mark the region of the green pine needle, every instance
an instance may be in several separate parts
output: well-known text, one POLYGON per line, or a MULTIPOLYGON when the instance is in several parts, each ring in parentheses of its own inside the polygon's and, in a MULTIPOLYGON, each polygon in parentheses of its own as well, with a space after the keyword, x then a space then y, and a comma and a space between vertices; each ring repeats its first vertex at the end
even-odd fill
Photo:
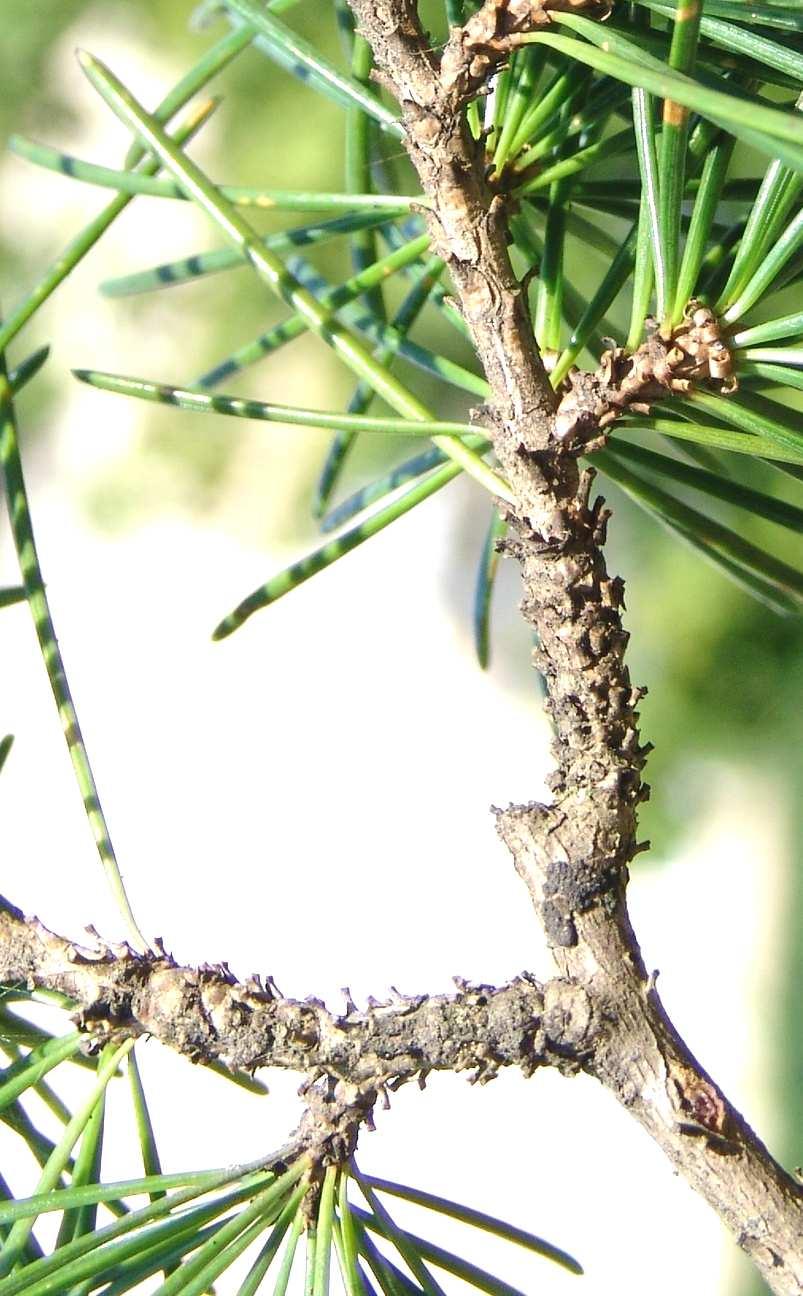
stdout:
POLYGON ((613 434, 618 438, 619 431, 632 431, 671 437, 716 450, 722 450, 738 454, 771 459, 784 463, 803 464, 803 451, 780 446, 776 441, 744 431, 732 430, 726 427, 684 421, 674 418, 637 415, 626 415, 618 421, 613 434))
MULTIPOLYGON (((803 343, 803 311, 799 311, 780 318, 767 321, 759 325, 735 332, 730 339, 730 345, 737 349, 755 346, 782 339, 789 339, 803 343)), ((801 363, 803 363, 803 352, 801 352, 801 363)))
MULTIPOLYGON (((35 1085, 56 1066, 79 1051, 81 1044, 80 1032, 75 1031, 65 1036, 47 1039, 44 1043, 32 1049, 26 1056, 0 1075, 0 1111, 31 1087, 35 1085)), ((11 741, 4 739, 7 744, 5 755, 10 751, 11 741)))
POLYGON ((644 447, 616 440, 611 448, 615 455, 651 471, 659 476, 689 487, 777 524, 798 534, 803 533, 803 509, 732 480, 720 474, 655 452, 644 447))
MULTIPOLYGON (((37 1195, 48 1193, 56 1184, 66 1166, 73 1148, 92 1116, 119 1064, 133 1046, 134 1040, 129 1040, 120 1045, 105 1051, 99 1065, 96 1083, 67 1126, 47 1162, 37 1187, 37 1195)), ((0 1250, 0 1279, 12 1273, 18 1262, 36 1219, 35 1215, 19 1219, 13 1225, 0 1250)), ((0 1295, 5 1296, 4 1284, 0 1281, 0 1295)))
POLYGON ((415 485, 396 500, 350 530, 319 547, 256 589, 244 599, 216 627, 211 637, 215 640, 224 639, 238 629, 257 611, 271 604, 329 566, 384 529, 456 477, 460 471, 459 465, 450 461, 415 485))
POLYGON ((90 370, 73 370, 76 379, 96 388, 198 413, 214 413, 242 418, 315 428, 399 436, 476 438, 476 428, 467 424, 433 421, 419 422, 403 418, 387 418, 308 409, 189 389, 90 370))
POLYGON ((688 506, 666 491, 636 474, 623 462, 615 447, 595 453, 594 459, 608 476, 640 506, 689 543, 727 574, 736 577, 742 585, 777 611, 799 611, 803 603, 803 574, 765 552, 734 532, 688 506))
POLYGON ((8 586, 6 587, 0 587, 0 608, 11 606, 26 601, 27 595, 24 586, 8 586))
MULTIPOLYGON (((434 257, 427 262, 417 281, 405 298, 395 315, 391 326, 400 338, 404 339, 437 288, 439 280, 445 268, 445 264, 440 258, 434 257)), ((313 515, 321 518, 325 512, 357 434, 349 429, 336 432, 318 481, 313 506, 313 515)), ((373 391, 362 382, 356 388, 347 406, 347 413, 359 415, 366 413, 373 399, 373 391)), ((396 354, 389 344, 381 344, 374 353, 378 363, 388 367, 392 366, 396 354)))
MULTIPOLYGON (((422 478, 436 468, 446 463, 446 457, 443 452, 434 447, 399 463, 387 473, 363 486, 332 509, 321 521, 322 532, 331 532, 346 524, 356 516, 409 482, 422 478)), ((481 454, 490 448, 488 439, 477 434, 469 443, 481 454)))
POLYGON ((224 0, 225 7, 253 26, 257 33, 256 45, 303 82, 344 107, 356 107, 374 119, 384 131, 397 139, 403 138, 402 126, 396 115, 386 108, 366 86, 354 78, 341 73, 312 46, 254 0, 224 0))
POLYGON ((19 446, 13 395, 6 373, 4 358, 0 352, 0 462, 7 500, 12 533, 25 590, 40 647, 87 817, 104 871, 134 947, 143 951, 149 947, 136 923, 124 885, 80 727, 56 634, 37 551, 19 446))
MULTIPOLYGON (((404 195, 371 193, 362 195, 339 192, 323 192, 247 186, 219 186, 220 195, 237 207, 265 210, 315 212, 371 210, 383 211, 389 215, 405 215, 415 208, 425 208, 431 205, 424 195, 404 195)), ((77 180, 133 195, 139 194, 166 199, 189 201, 188 196, 181 184, 173 180, 96 165, 17 135, 12 135, 7 143, 11 151, 35 164, 77 180)))
POLYGON ((445 1215, 519 1245, 528 1250, 552 1260, 569 1271, 578 1275, 584 1272, 576 1260, 564 1251, 534 1234, 467 1206, 422 1190, 383 1179, 366 1176, 364 1181, 377 1190, 412 1202, 434 1212, 445 1215))
MULTIPOLYGON (((144 270, 107 280, 100 285, 101 292, 108 297, 122 297, 184 284, 190 281, 247 264, 238 249, 225 248, 207 252, 197 253, 144 270)), ((265 246, 274 251, 281 251, 300 246, 322 245, 335 238, 351 234, 355 231, 369 231, 391 219, 385 212, 368 210, 351 213, 322 223, 317 222, 266 236, 264 240, 265 246)))
POLYGON ((286 1296, 287 1290, 296 1254, 298 1243, 304 1228, 304 1221, 299 1211, 295 1216, 290 1229, 285 1251, 274 1288, 274 1296, 286 1296))
POLYGON ((486 535, 477 572, 474 600, 474 641, 477 658, 482 669, 487 669, 490 659, 490 612, 492 595, 498 569, 500 556, 497 543, 507 534, 507 524, 494 509, 486 535))

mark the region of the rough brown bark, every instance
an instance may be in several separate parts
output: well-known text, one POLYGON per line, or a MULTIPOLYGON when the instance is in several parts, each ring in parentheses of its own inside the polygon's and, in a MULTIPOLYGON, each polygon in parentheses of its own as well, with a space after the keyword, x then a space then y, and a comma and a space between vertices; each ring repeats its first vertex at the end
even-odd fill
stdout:
MULTIPOLYGON (((0 897, 0 984, 40 987, 62 992, 81 1007, 77 1019, 88 1032, 148 1035, 197 1062, 221 1061, 230 1069, 251 1072, 274 1065, 315 1079, 326 1074, 371 1091, 425 1077, 431 1070, 472 1071, 479 1082, 490 1080, 502 1066, 518 1066, 529 1076, 540 1064, 562 1061, 564 1051, 553 1050, 549 1026, 551 1007, 542 987, 526 975, 503 987, 461 985, 455 996, 405 996, 395 992, 389 1002, 370 1004, 361 1012, 346 993, 347 1011, 339 1018, 316 999, 297 1001, 280 994, 273 983, 255 977, 240 983, 223 964, 196 968, 180 966, 163 950, 141 954, 125 946, 84 948, 48 930, 0 897)), ((583 1053, 565 1053, 577 1071, 583 1053)))
MULTIPOLYGON (((514 536, 507 546, 520 562, 524 591, 522 611, 539 636, 536 664, 545 677, 556 737, 552 804, 515 806, 498 813, 498 827, 528 888, 553 950, 562 979, 587 1003, 588 1031, 594 1040, 587 1066, 650 1131, 687 1181, 710 1201, 776 1293, 803 1292, 803 1203, 800 1187, 779 1168, 686 1048, 669 1021, 646 971, 624 902, 628 864, 637 851, 637 805, 648 793, 640 778, 648 750, 640 742, 636 707, 642 691, 632 688, 624 658, 627 636, 621 621, 623 582, 608 575, 602 552, 607 517, 600 500, 590 503, 591 474, 578 472, 577 455, 622 404, 654 395, 654 385, 682 386, 685 348, 653 336, 632 360, 614 352, 598 375, 577 379, 558 406, 534 339, 523 287, 515 279, 508 256, 505 201, 487 187, 483 143, 473 140, 460 109, 482 73, 482 59, 503 51, 506 34, 543 21, 547 5, 489 0, 463 31, 451 34, 445 69, 428 49, 412 0, 350 0, 362 33, 372 46, 380 76, 402 107, 410 155, 432 207, 430 224, 437 251, 446 262, 493 395, 485 418, 517 503, 506 513, 514 536)), ((715 327, 711 334, 710 375, 723 361, 715 327)), ((685 328, 712 328, 693 308, 685 328)))

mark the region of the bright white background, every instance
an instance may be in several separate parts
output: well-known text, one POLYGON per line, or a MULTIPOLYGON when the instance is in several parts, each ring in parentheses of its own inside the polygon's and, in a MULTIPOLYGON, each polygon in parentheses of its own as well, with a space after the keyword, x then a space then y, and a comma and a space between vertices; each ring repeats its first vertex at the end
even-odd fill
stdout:
MULTIPOLYGON (((309 458, 295 452, 305 432, 238 424, 238 451, 219 502, 202 517, 185 506, 167 472, 141 471, 147 506, 132 527, 101 535, 89 519, 86 495, 135 458, 152 409, 78 387, 65 376, 70 366, 87 364, 168 379, 188 376, 184 307, 166 294, 135 316, 95 295, 95 282, 125 264, 126 223, 121 222, 30 333, 30 346, 51 337, 64 396, 47 441, 28 445, 26 456, 42 562, 66 665, 116 847, 140 924, 186 962, 227 960, 237 974, 270 972, 287 994, 319 994, 337 1009, 344 984, 358 1000, 393 983, 405 992, 448 990, 452 974, 499 983, 525 968, 548 976, 549 962, 524 891, 495 835, 489 805, 543 795, 549 745, 523 629, 503 618, 491 673, 482 675, 472 655, 468 617, 479 530, 478 487, 461 482, 219 644, 209 642, 211 628, 243 595, 306 548, 291 526, 325 441, 307 439, 309 458)), ((649 1140, 594 1083, 543 1073, 528 1082, 508 1073, 481 1091, 454 1077, 432 1077, 426 1094, 403 1090, 359 1148, 363 1169, 469 1202, 542 1234, 578 1255, 588 1274, 579 1281, 536 1259, 398 1206, 398 1219, 488 1265, 527 1292, 670 1296, 733 1290, 733 1251, 711 1213, 673 1174, 649 1140)), ((712 797, 707 824, 687 855, 636 870, 631 893, 635 924, 671 1015, 702 1061, 770 1141, 773 1120, 750 1062, 762 1045, 761 1004, 775 984, 769 954, 783 898, 778 886, 787 847, 784 807, 737 770, 710 770, 712 797)), ((0 889, 57 930, 77 937, 89 921, 110 939, 123 934, 93 851, 26 607, 3 611, 0 728, 18 737, 0 784, 0 889)), ((249 1159, 283 1140, 300 1111, 292 1077, 270 1077, 271 1098, 252 1098, 151 1045, 139 1050, 166 1170, 249 1159)), ((98 204, 98 196, 5 159, 0 167, 0 187, 16 194, 11 219, 45 261, 98 204), (61 203, 58 223, 29 227, 29 213, 61 203)), ((329 404, 331 372, 316 345, 304 342, 252 385, 253 394, 281 401, 329 404)), ((52 75, 71 79, 79 112, 69 142, 82 155, 118 158, 121 138, 71 66, 73 33, 53 50, 52 75)), ((179 73, 121 23, 96 49, 150 102, 179 73)), ((183 206, 153 203, 137 210, 137 241, 149 220, 155 260, 213 244, 202 221, 183 206)), ((137 1173, 134 1145, 107 1157, 108 1176, 137 1173)), ((0 584, 17 580, 13 551, 3 532, 0 584)), ((176 412, 189 440, 213 424, 176 412)), ((516 581, 508 571, 497 595, 509 607, 516 581)))

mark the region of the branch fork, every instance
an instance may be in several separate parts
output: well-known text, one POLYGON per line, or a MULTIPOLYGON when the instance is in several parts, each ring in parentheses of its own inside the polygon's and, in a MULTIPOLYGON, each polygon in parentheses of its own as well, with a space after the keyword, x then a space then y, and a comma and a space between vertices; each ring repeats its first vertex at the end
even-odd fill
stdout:
POLYGON ((709 381, 723 394, 733 393, 738 385, 733 369, 733 359, 717 318, 708 306, 693 300, 688 304, 681 322, 665 337, 654 319, 647 320, 647 338, 634 353, 617 346, 603 354, 599 368, 592 373, 575 369, 567 377, 555 420, 554 437, 575 454, 584 454, 603 447, 607 439, 606 429, 626 410, 648 414, 653 403, 675 393, 682 394, 709 381))
POLYGON ((453 28, 442 53, 440 65, 440 81, 443 92, 453 95, 456 109, 479 92, 500 63, 509 57, 515 47, 514 38, 550 23, 550 11, 599 11, 608 7, 597 0, 486 0, 481 8, 460 27, 453 28))

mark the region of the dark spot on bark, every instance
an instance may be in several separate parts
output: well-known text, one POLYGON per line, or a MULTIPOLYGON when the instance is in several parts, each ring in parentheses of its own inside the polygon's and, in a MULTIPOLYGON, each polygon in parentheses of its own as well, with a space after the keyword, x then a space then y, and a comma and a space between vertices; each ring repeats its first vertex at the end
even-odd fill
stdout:
POLYGON ((577 944, 577 933, 574 921, 574 914, 586 912, 598 903, 615 907, 616 895, 620 882, 619 870, 612 863, 593 861, 574 863, 555 861, 549 865, 544 881, 542 917, 550 943, 564 947, 577 944))
POLYGON ((542 921, 550 944, 554 946, 569 947, 577 945, 577 931, 573 920, 560 903, 553 900, 545 900, 542 907, 542 921))

